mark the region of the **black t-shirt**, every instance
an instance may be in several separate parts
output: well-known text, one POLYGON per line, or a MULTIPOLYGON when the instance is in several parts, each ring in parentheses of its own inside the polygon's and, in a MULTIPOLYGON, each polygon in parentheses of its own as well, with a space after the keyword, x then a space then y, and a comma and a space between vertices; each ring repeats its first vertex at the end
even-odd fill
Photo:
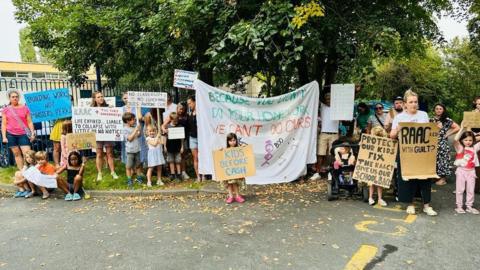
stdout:
POLYGON ((197 138, 197 124, 196 115, 190 114, 188 116, 188 133, 190 137, 197 138))

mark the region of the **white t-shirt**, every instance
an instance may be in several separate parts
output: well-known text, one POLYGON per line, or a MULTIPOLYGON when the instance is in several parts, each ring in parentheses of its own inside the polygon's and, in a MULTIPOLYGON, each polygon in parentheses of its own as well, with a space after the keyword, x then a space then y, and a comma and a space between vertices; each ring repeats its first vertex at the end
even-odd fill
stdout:
POLYGON ((339 121, 337 120, 331 120, 331 116, 332 108, 322 103, 321 104, 321 128, 321 132, 336 133, 338 133, 339 125, 339 121))
POLYGON ((414 114, 410 114, 405 111, 403 111, 403 112, 399 114, 393 119, 392 128, 392 129, 396 129, 398 127, 399 123, 405 122, 412 123, 429 123, 429 118, 427 113, 423 111, 418 111, 414 114))
POLYGON ((167 119, 171 112, 176 112, 177 110, 177 104, 176 104, 172 102, 169 106, 168 104, 167 107, 163 113, 162 116, 163 114, 163 121, 165 121, 167 119))

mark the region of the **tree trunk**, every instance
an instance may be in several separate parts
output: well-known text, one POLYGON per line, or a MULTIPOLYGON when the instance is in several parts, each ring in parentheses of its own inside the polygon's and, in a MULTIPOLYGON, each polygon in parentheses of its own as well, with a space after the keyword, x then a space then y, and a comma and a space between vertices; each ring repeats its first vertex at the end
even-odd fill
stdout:
POLYGON ((308 64, 306 56, 302 52, 301 58, 300 60, 296 62, 296 64, 298 75, 300 85, 304 85, 308 83, 309 83, 309 81, 308 64))
POLYGON ((325 74, 325 85, 330 85, 335 82, 335 78, 338 70, 338 56, 336 52, 330 52, 328 56, 325 74))
POLYGON ((314 56, 314 62, 313 79, 317 81, 319 84, 320 90, 321 90, 323 86, 323 82, 324 74, 326 66, 326 55, 324 54, 318 54, 314 56))

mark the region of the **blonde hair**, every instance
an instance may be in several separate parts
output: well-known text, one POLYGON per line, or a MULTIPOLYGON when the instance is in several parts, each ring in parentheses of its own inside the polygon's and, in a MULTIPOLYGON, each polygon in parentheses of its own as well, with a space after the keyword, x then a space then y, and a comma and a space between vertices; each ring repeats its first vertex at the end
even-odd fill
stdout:
POLYGON ((176 112, 171 112, 169 116, 171 121, 175 121, 178 120, 178 116, 176 112))
POLYGON ((389 137, 387 131, 383 128, 380 126, 376 126, 371 129, 371 135, 382 137, 389 137))
POLYGON ((36 152, 33 150, 30 150, 26 151, 24 155, 25 160, 26 162, 26 158, 29 157, 33 160, 32 164, 35 164, 36 162, 35 158, 36 152))
POLYGON ((39 151, 35 153, 35 158, 37 161, 40 160, 46 160, 47 162, 47 153, 44 151, 39 151))
POLYGON ((404 94, 404 101, 406 102, 409 97, 413 97, 414 96, 418 98, 418 94, 416 93, 415 93, 411 88, 407 90, 404 94))

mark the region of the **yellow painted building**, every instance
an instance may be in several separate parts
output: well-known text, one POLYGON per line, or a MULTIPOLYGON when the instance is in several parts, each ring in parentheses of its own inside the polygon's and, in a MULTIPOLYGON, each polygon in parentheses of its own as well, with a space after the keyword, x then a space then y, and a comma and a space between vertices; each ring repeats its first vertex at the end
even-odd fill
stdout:
MULTIPOLYGON (((69 79, 66 73, 60 71, 50 64, 31 63, 0 61, 0 78, 15 78, 17 79, 22 78, 26 79, 47 80, 69 79)), ((96 75, 95 70, 92 66, 92 68, 84 74, 88 77, 88 80, 96 80, 96 75)))

